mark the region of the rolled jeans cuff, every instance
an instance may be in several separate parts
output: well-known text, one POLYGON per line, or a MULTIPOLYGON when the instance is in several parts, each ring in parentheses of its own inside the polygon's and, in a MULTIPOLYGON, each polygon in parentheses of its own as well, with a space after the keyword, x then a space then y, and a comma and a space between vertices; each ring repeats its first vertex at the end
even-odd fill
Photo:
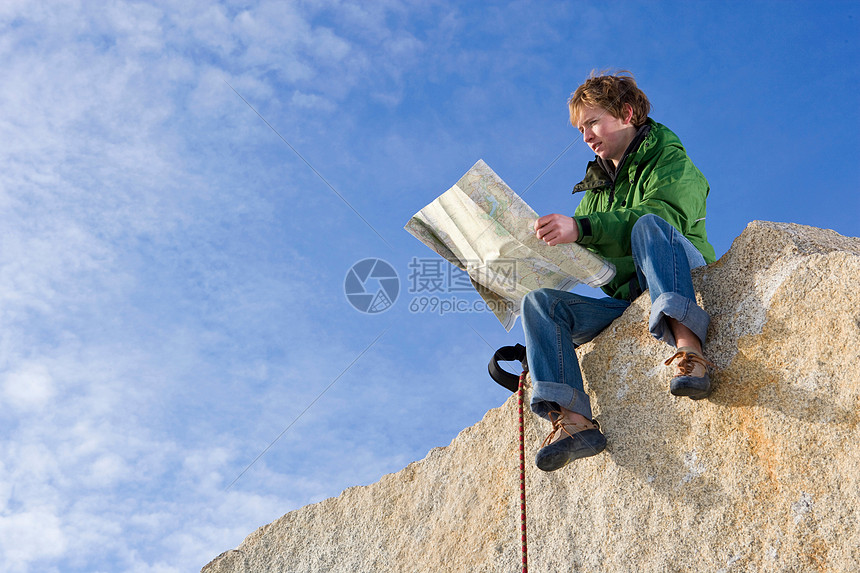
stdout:
POLYGON ((530 406, 534 413, 549 420, 549 412, 557 409, 557 405, 582 415, 591 421, 592 415, 589 397, 586 393, 563 383, 537 381, 533 381, 533 391, 530 406))
POLYGON ((679 294, 670 292, 661 294, 652 304, 649 322, 649 331, 654 337, 676 347, 675 338, 666 320, 667 316, 673 318, 691 330, 700 340, 704 344, 710 319, 709 315, 692 300, 679 294))

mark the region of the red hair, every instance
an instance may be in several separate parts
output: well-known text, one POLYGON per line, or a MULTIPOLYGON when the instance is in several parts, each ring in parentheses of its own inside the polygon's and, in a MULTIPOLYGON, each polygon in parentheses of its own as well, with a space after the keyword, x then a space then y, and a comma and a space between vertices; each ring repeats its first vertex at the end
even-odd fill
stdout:
POLYGON ((635 127, 639 127, 645 123, 650 112, 651 106, 647 96, 637 86, 632 73, 623 70, 611 74, 603 72, 598 73, 593 71, 590 76, 571 96, 568 101, 571 122, 575 127, 583 108, 588 107, 602 108, 618 119, 624 119, 627 114, 624 106, 629 105, 633 110, 632 122, 635 127))

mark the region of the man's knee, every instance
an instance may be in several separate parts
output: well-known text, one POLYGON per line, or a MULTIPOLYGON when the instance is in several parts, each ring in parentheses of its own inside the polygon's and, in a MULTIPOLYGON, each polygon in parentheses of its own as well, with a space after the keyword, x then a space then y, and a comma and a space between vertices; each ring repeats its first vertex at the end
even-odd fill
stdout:
POLYGON ((527 310, 538 310, 547 311, 554 301, 555 297, 551 295, 551 289, 543 288, 539 288, 529 292, 522 298, 522 307, 523 311, 527 310))
POLYGON ((632 230, 632 234, 634 237, 638 235, 650 235, 656 232, 664 233, 665 226, 668 225, 664 219, 654 214, 649 213, 642 216, 635 222, 632 230))
POLYGON ((631 234, 631 244, 635 254, 656 240, 667 240, 671 235, 671 225, 659 216, 652 214, 645 214, 637 220, 632 229, 631 234))

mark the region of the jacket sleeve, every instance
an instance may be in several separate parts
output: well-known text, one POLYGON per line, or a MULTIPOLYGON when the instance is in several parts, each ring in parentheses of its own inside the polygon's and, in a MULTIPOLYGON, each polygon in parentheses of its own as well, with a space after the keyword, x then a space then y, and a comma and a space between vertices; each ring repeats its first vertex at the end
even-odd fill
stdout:
MULTIPOLYGON (((609 257, 632 253, 630 242, 632 227, 639 218, 646 214, 656 214, 687 236, 696 220, 705 217, 705 207, 708 190, 707 181, 689 159, 682 147, 670 146, 662 150, 651 168, 646 167, 639 175, 640 183, 633 198, 635 205, 605 212, 592 212, 585 214, 589 209, 581 204, 577 211, 577 217, 582 213, 591 225, 591 235, 581 236, 578 242, 584 246, 589 246, 609 257)), ((581 232, 584 222, 577 220, 581 232)))

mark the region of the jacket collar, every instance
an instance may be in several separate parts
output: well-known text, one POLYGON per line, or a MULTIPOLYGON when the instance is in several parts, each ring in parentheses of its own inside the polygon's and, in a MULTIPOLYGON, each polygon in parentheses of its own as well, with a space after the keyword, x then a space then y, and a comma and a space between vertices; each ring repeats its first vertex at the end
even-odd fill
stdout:
POLYGON ((625 166, 628 156, 636 152, 647 137, 651 131, 652 121, 650 118, 638 130, 622 157, 616 170, 611 161, 606 160, 596 155, 594 160, 588 163, 585 178, 573 188, 573 193, 592 190, 596 190, 614 183, 618 175, 625 166))

